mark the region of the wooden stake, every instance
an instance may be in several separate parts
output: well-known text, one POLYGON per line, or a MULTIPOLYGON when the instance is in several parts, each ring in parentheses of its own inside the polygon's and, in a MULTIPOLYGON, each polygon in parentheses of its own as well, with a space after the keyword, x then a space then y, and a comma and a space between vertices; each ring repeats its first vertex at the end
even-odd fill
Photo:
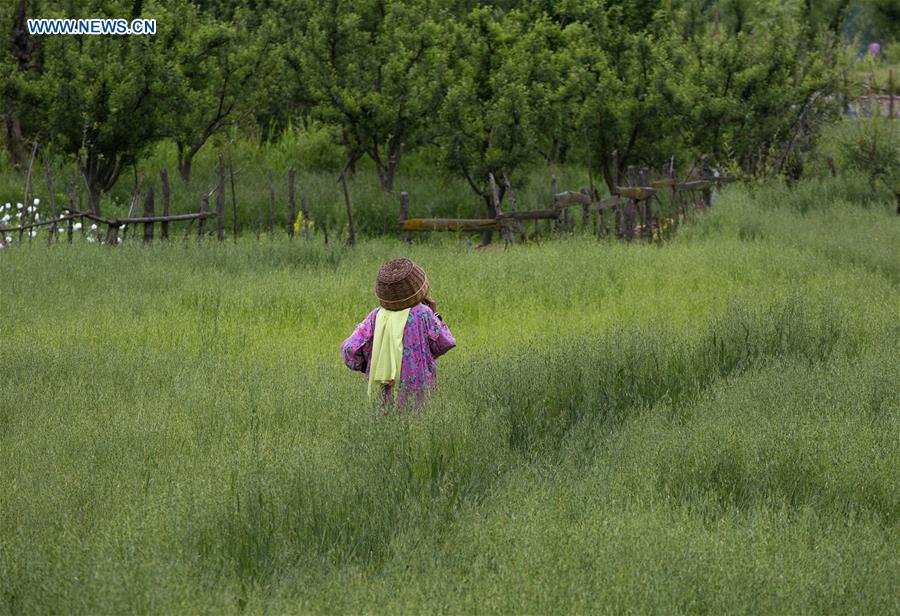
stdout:
MULTIPOLYGON (((614 232, 616 237, 620 238, 624 236, 622 209, 617 201, 613 208, 613 216, 614 232)), ((620 185, 619 170, 619 163, 618 150, 614 149, 612 152, 612 166, 613 190, 620 185)))
MULTIPOLYGON (((409 196, 407 192, 400 192, 400 219, 401 229, 403 224, 409 217, 409 196)), ((402 238, 407 244, 411 243, 411 234, 405 231, 401 233, 402 238)))
MULTIPOLYGON (((49 161, 47 160, 46 147, 42 148, 42 163, 44 167, 46 182, 48 187, 51 210, 51 218, 56 218, 57 216, 54 193, 49 161)), ((49 229, 47 242, 50 246, 56 229, 57 224, 52 224, 49 229)))
MULTIPOLYGON (((197 240, 200 241, 203 239, 205 228, 205 217, 198 218, 198 225, 197 240)), ((209 209, 209 194, 205 194, 201 200, 200 214, 204 214, 208 213, 209 209)))
POLYGON ((274 188, 270 184, 269 191, 269 205, 268 228, 268 232, 270 239, 274 239, 275 215, 275 199, 274 188))
POLYGON ((107 233, 106 244, 110 246, 115 246, 118 242, 118 234, 117 225, 114 223, 109 223, 108 226, 107 233))
MULTIPOLYGON (((144 202, 143 215, 146 219, 155 216, 154 205, 154 193, 152 185, 148 189, 144 202)), ((154 232, 153 228, 154 224, 151 220, 144 223, 143 238, 143 244, 152 244, 154 232)))
MULTIPOLYGON (((509 199, 511 213, 518 213, 517 201, 509 179, 507 174, 504 171, 503 176, 509 199)), ((515 223, 517 228, 521 243, 526 243, 526 235, 524 227, 521 222, 517 220, 515 223)))
MULTIPOLYGON (((38 145, 36 140, 32 146, 32 151, 26 176, 26 183, 25 187, 23 208, 21 212, 20 226, 24 226, 26 223, 26 213, 30 203, 32 184, 32 174, 33 166, 37 153, 38 145)), ((24 228, 20 228, 19 237, 20 244, 24 235, 24 228)), ((30 241, 30 233, 29 235, 29 243, 30 241)))
POLYGON ((290 167, 288 173, 288 190, 289 212, 289 218, 288 235, 290 240, 293 240, 295 231, 296 215, 295 186, 294 187, 295 171, 293 167, 290 167))
POLYGON ((344 172, 342 170, 340 177, 340 181, 343 187, 349 227, 348 244, 352 246, 355 245, 355 228, 353 220, 351 202, 344 172))
POLYGON ((236 199, 233 162, 232 163, 231 152, 229 155, 229 167, 230 183, 232 200, 233 222, 233 241, 237 242, 238 229, 237 224, 237 216, 236 199))
MULTIPOLYGON (((160 170, 160 175, 162 195, 162 212, 163 216, 169 216, 170 198, 170 190, 168 176, 166 169, 164 168, 160 170)), ((169 221, 161 221, 161 239, 165 241, 169 240, 169 221)))
POLYGON ((225 171, 224 156, 222 152, 218 152, 218 158, 217 180, 216 203, 217 225, 217 239, 224 242, 225 234, 224 230, 225 226, 225 171))
MULTIPOLYGON (((68 243, 72 243, 73 239, 74 229, 74 220, 69 218, 67 228, 67 239, 68 243)), ((74 187, 70 186, 69 197, 69 211, 75 211, 74 204, 74 187)), ((82 217, 81 221, 81 225, 82 233, 84 233, 84 221, 82 217)))
MULTIPOLYGON (((557 209, 557 203, 556 196, 558 192, 557 178, 555 174, 551 174, 551 209, 557 209)), ((558 218, 557 220, 552 223, 551 229, 559 229, 560 222, 558 218)))
MULTIPOLYGON (((499 192, 496 180, 493 174, 489 172, 489 182, 493 206, 496 214, 496 218, 498 222, 502 216, 502 212, 500 202, 499 192)), ((514 237, 507 225, 504 224, 500 226, 499 231, 505 245, 508 246, 514 242, 514 237)))

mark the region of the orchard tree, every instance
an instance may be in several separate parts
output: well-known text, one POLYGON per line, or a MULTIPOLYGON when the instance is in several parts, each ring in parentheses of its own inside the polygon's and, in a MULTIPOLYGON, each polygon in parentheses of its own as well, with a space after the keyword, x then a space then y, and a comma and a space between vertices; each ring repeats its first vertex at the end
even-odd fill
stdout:
POLYGON ((180 176, 184 181, 189 181, 193 159, 211 137, 253 110, 252 106, 257 90, 266 90, 266 84, 273 76, 273 57, 275 52, 274 27, 267 12, 261 15, 240 6, 233 8, 225 21, 210 13, 202 13, 192 5, 186 4, 175 7, 178 17, 174 24, 172 58, 175 71, 172 125, 167 132, 175 142, 177 150, 177 165, 180 176))
MULTIPOLYGON (((55 150, 77 159, 89 191, 90 203, 99 212, 100 195, 114 185, 122 172, 137 161, 142 152, 161 137, 172 103, 171 68, 165 51, 172 44, 170 14, 155 4, 145 3, 146 15, 157 19, 157 36, 34 36, 28 70, 4 70, 2 88, 4 104, 15 112, 25 135, 29 138, 52 142, 55 150)), ((40 17, 139 17, 132 10, 140 8, 140 3, 91 0, 80 4, 74 13, 70 2, 43 2, 40 8, 40 17)), ((8 69, 10 59, 6 56, 3 69, 8 69)))
POLYGON ((588 18, 586 35, 573 42, 572 54, 576 54, 584 66, 578 87, 584 94, 577 120, 590 149, 593 166, 599 170, 611 193, 615 190, 616 176, 630 164, 653 164, 669 158, 680 147, 683 129, 683 111, 690 103, 690 94, 684 91, 686 78, 684 67, 675 62, 670 52, 672 38, 676 37, 664 15, 658 12, 646 21, 638 21, 616 5, 606 11, 598 11, 588 18), (615 149, 618 153, 619 169, 614 168, 611 153, 615 149))
POLYGON ((711 153, 720 158, 729 158, 750 174, 782 173, 793 149, 810 144, 819 127, 836 112, 838 79, 845 57, 835 28, 840 29, 846 7, 844 2, 822 3, 814 13, 810 3, 787 3, 759 0, 737 17, 723 13, 721 23, 709 21, 706 28, 687 36, 674 53, 690 77, 683 88, 685 102, 693 102, 685 107, 686 124, 694 128, 685 140, 692 149, 711 153))
POLYGON ((420 142, 420 130, 436 106, 438 93, 433 81, 435 61, 438 55, 438 22, 443 14, 442 3, 436 0, 305 0, 298 6, 290 5, 288 18, 296 34, 292 42, 289 62, 304 85, 304 98, 300 105, 308 104, 314 117, 337 127, 348 153, 347 167, 352 168, 362 156, 368 156, 374 163, 383 191, 392 191, 404 150, 420 142))
POLYGON ((38 102, 34 100, 27 100, 25 84, 30 80, 38 78, 40 67, 38 63, 39 50, 39 39, 29 36, 26 27, 26 20, 29 15, 26 0, 4 3, 0 10, 0 23, 7 25, 2 41, 2 56, 0 56, 0 108, 3 112, 4 128, 4 143, 11 161, 15 166, 21 166, 25 161, 26 156, 24 142, 28 127, 22 128, 22 110, 38 102))
POLYGON ((542 82, 535 63, 540 55, 530 56, 525 41, 528 36, 528 21, 525 14, 515 11, 504 13, 493 7, 479 7, 470 12, 463 21, 450 24, 446 35, 448 39, 446 86, 436 122, 431 128, 433 141, 440 147, 441 158, 446 169, 464 178, 473 191, 483 199, 490 215, 496 214, 488 182, 489 173, 500 179, 505 172, 509 175, 536 156, 535 131, 538 117, 533 106, 535 99, 547 99, 547 84, 542 82))

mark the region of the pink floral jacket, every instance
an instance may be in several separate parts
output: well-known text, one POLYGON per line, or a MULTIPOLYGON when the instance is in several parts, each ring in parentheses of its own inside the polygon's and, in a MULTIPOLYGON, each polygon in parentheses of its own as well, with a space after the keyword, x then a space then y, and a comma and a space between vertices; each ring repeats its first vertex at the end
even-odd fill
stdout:
MULTIPOLYGON (((456 342, 446 324, 441 321, 429 307, 423 304, 418 304, 410 309, 403 335, 403 355, 399 383, 392 383, 384 387, 383 402, 394 402, 394 389, 397 394, 396 403, 402 406, 408 402, 407 395, 414 395, 416 404, 423 402, 428 392, 436 382, 436 358, 442 355, 456 346, 456 342)), ((363 372, 368 378, 369 370, 369 361, 372 351, 376 315, 379 309, 376 308, 357 326, 353 334, 341 344, 341 354, 346 366, 352 370, 363 372)))

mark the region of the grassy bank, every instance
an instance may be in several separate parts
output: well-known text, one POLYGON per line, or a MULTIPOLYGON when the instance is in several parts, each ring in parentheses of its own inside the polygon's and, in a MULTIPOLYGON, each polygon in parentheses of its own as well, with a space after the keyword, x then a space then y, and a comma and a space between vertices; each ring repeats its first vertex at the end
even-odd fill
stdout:
POLYGON ((887 202, 862 207, 836 188, 732 190, 664 247, 600 243, 590 237, 486 253, 471 251, 453 237, 407 246, 387 240, 367 241, 354 250, 318 242, 254 241, 106 249, 90 244, 10 246, 0 254, 4 326, 0 357, 0 612, 502 612, 582 611, 894 613, 898 608, 898 439, 900 435, 897 222, 887 202), (362 377, 343 368, 337 347, 372 306, 372 278, 383 260, 407 254, 429 271, 435 297, 460 346, 440 361, 440 390, 432 406, 420 417, 382 419, 366 404, 362 377))

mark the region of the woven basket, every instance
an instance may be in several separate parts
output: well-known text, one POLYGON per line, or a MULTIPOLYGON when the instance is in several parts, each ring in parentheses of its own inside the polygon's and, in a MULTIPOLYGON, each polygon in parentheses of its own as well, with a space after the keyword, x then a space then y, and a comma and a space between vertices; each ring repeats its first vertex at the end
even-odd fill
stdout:
POLYGON ((375 292, 381 306, 388 310, 402 310, 413 306, 419 303, 426 297, 429 288, 427 276, 422 268, 409 259, 402 258, 393 260, 385 264, 378 272, 376 279, 375 292))

